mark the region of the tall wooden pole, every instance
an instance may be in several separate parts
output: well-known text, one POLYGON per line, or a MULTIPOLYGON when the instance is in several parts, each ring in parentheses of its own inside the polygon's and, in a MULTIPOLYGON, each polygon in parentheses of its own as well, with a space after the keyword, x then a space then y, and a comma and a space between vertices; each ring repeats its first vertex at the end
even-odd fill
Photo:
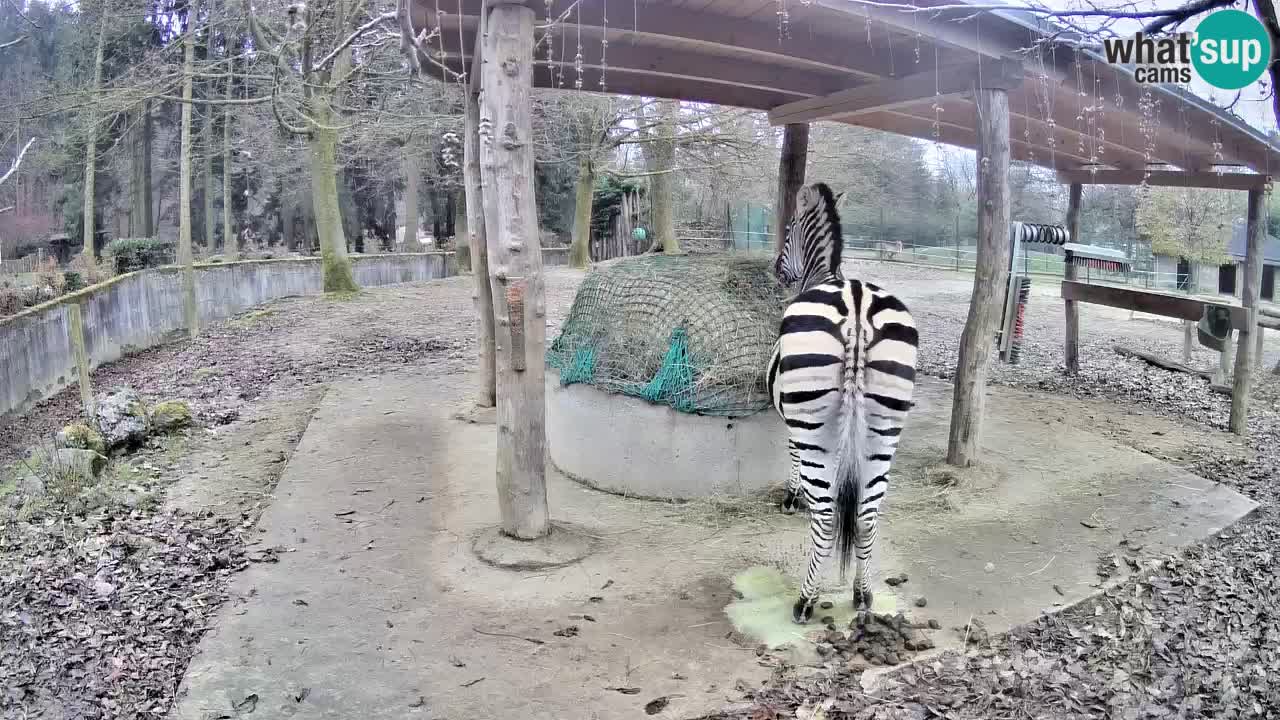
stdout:
MULTIPOLYGON (((477 52, 467 79, 464 133, 464 167, 465 203, 471 268, 475 287, 473 298, 481 329, 479 340, 479 391, 475 403, 481 407, 493 407, 496 401, 494 307, 489 275, 488 251, 486 241, 486 223, 480 164, 478 131, 480 113, 479 100, 481 89, 481 53, 477 52)), ((483 42, 483 16, 474 47, 480 49, 483 42)), ((405 224, 417 228, 416 220, 405 224)))
POLYGON ((978 207, 977 252, 974 285, 967 321, 961 339, 954 386, 953 404, 948 443, 947 463, 963 467, 972 464, 979 452, 986 380, 1001 309, 1000 297, 1007 283, 1010 252, 1009 231, 1010 210, 1008 176, 1010 160, 1010 131, 1008 93, 1006 89, 982 88, 976 91, 978 118, 978 138, 976 195, 978 207))
MULTIPOLYGON (((1079 308, 1074 300, 1065 300, 1065 370, 1068 375, 1074 375, 1079 371, 1078 354, 1078 332, 1079 308)), ((1065 223, 1069 236, 1070 242, 1079 242, 1078 236, 1082 201, 1082 184, 1072 183, 1069 189, 1069 200, 1065 223)), ((1077 280, 1077 267, 1067 262, 1064 266, 1064 279, 1070 281, 1077 280)))
POLYGON ((1229 428, 1233 433, 1241 435, 1246 434, 1249 395, 1254 363, 1253 358, 1255 334, 1261 332, 1257 320, 1263 261, 1263 242, 1267 232, 1266 201, 1264 190, 1254 189, 1248 193, 1247 245, 1242 294, 1242 304, 1246 311, 1247 317, 1245 324, 1238 330, 1238 345, 1236 353, 1229 428))
POLYGON ((534 188, 534 155, 531 119, 532 62, 534 11, 526 6, 499 1, 487 17, 482 44, 482 88, 478 129, 486 221, 485 225, 497 330, 497 480, 502 532, 517 539, 533 539, 549 534, 549 524, 545 477, 545 419, 544 390, 545 303, 534 188))
POLYGON ((785 237, 785 229, 795 210, 796 196, 805 179, 809 138, 809 123, 791 123, 785 125, 782 144, 778 177, 778 193, 776 203, 775 232, 776 250, 780 253, 785 237))

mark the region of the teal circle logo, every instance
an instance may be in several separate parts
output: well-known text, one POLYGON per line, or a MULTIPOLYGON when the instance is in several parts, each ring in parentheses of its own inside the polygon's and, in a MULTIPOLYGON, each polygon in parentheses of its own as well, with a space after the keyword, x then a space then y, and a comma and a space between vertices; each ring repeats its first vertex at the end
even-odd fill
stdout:
POLYGON ((1265 28, 1259 20, 1247 12, 1232 9, 1213 12, 1204 18, 1197 28, 1192 59, 1195 69, 1208 84, 1224 90, 1238 90, 1255 82, 1264 74, 1272 56, 1272 45, 1265 28))

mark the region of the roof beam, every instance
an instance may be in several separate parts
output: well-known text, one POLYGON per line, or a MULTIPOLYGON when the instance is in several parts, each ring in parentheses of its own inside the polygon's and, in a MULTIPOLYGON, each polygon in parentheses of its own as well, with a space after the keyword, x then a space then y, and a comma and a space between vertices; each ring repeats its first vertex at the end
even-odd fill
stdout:
POLYGON ((791 102, 772 109, 768 116, 773 125, 808 122, 839 117, 844 118, 908 106, 939 98, 973 91, 981 78, 981 87, 1007 90, 1020 84, 1023 77, 1022 65, 1016 60, 1006 58, 977 63, 954 66, 938 71, 931 71, 883 81, 839 91, 828 95, 791 102))
MULTIPOLYGON (((938 136, 933 135, 933 120, 893 111, 887 111, 856 116, 845 121, 849 124, 916 138, 931 142, 939 142, 971 150, 976 148, 977 141, 974 129, 943 121, 938 124, 938 136)), ((1065 170, 1078 168, 1087 161, 1068 152, 1058 152, 1051 156, 1041 148, 1026 143, 1017 138, 1011 137, 1010 142, 1012 159, 1051 169, 1065 170)))
MULTIPOLYGON (((641 4, 637 13, 615 11, 606 23, 604 2, 580 2, 566 22, 576 33, 580 24, 583 34, 594 39, 597 46, 603 30, 607 25, 611 49, 614 41, 633 37, 637 44, 646 45, 646 39, 658 38, 669 43, 678 43, 687 49, 703 52, 710 50, 741 55, 748 54, 789 67, 808 67, 844 73, 854 78, 875 79, 892 75, 895 68, 886 56, 866 53, 866 47, 848 42, 848 37, 830 36, 812 36, 808 33, 796 33, 791 39, 781 40, 775 22, 766 23, 665 5, 641 4)), ((463 15, 474 19, 479 13, 482 0, 454 0, 441 3, 441 10, 448 15, 463 15)), ((416 27, 434 27, 434 8, 428 0, 410 0, 416 27)), ((541 15, 537 22, 544 25, 545 19, 541 15)), ((542 29, 534 32, 541 39, 542 29)))
POLYGON ((1145 181, 1148 186, 1182 187, 1231 190, 1245 190, 1262 189, 1270 181, 1270 176, 1250 173, 1230 172, 1189 172, 1164 170, 1147 172, 1143 170, 1103 170, 1079 169, 1059 172, 1058 181, 1064 184, 1102 185, 1142 185, 1145 181))

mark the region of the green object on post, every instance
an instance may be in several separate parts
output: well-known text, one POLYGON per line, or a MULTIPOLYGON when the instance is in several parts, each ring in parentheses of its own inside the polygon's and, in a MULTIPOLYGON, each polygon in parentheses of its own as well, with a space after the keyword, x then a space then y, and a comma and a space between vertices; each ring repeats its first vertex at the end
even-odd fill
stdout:
POLYGON ((643 242, 647 239, 647 231, 643 227, 639 227, 634 228, 632 232, 632 239, 643 242))

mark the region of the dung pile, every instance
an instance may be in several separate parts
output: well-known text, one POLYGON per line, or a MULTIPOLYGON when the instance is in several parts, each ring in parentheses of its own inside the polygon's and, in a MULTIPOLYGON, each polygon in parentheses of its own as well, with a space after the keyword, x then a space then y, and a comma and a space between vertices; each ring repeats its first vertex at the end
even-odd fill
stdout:
POLYGON ((778 332, 786 290, 773 276, 771 259, 760 255, 723 253, 674 256, 650 255, 597 265, 582 283, 560 333, 547 352, 547 366, 559 372, 561 384, 586 383, 610 392, 638 397, 689 413, 733 417, 749 415, 769 406, 763 375, 778 332))
POLYGON ((923 632, 928 628, 936 628, 936 623, 911 623, 902 613, 892 614, 874 614, 869 617, 857 617, 849 623, 848 632, 841 631, 832 623, 827 623, 827 632, 817 646, 819 654, 825 656, 836 654, 849 658, 851 664, 897 665, 910 659, 908 654, 933 648, 935 643, 923 632))

